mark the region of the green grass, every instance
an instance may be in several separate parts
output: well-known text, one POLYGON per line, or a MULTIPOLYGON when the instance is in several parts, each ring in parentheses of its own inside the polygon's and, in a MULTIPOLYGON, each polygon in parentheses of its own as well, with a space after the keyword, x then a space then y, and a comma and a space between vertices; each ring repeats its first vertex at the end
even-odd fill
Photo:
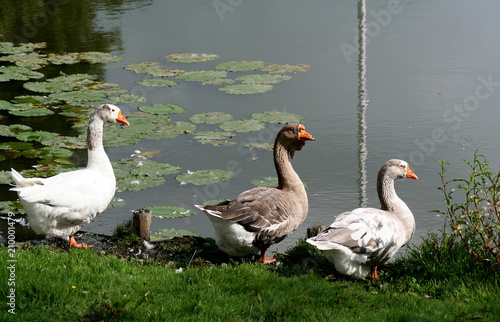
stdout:
MULTIPOLYGON (((134 257, 122 258, 112 255, 101 255, 93 249, 60 250, 52 246, 18 247, 16 254, 16 321, 105 320, 213 321, 306 320, 364 321, 368 320, 449 321, 476 319, 496 321, 500 315, 500 290, 497 277, 487 272, 488 267, 481 266, 468 258, 468 253, 456 243, 432 235, 420 246, 413 246, 404 257, 380 270, 382 280, 351 281, 336 274, 321 253, 302 241, 280 256, 283 264, 278 266, 244 262, 212 263, 200 257, 213 253, 210 244, 198 246, 198 252, 186 245, 163 260, 159 259, 140 260, 134 257), (183 262, 183 272, 175 273, 180 265, 171 263, 178 258, 191 258, 183 262)), ((0 274, 0 286, 3 294, 7 294, 7 274, 0 274)), ((1 263, 6 263, 8 253, 5 247, 0 246, 1 263)), ((0 320, 4 321, 12 317, 5 306, 0 315, 0 320)))

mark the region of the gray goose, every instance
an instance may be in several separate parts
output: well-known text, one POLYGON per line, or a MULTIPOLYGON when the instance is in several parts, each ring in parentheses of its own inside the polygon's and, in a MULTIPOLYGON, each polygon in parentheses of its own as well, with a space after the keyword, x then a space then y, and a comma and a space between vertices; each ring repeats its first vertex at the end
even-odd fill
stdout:
POLYGON ((63 173, 47 178, 25 178, 13 168, 11 174, 16 185, 9 190, 16 191, 25 210, 30 227, 38 234, 48 235, 56 237, 70 237, 70 247, 85 247, 89 245, 77 243, 73 235, 90 221, 107 208, 115 193, 116 182, 112 166, 103 146, 102 139, 104 122, 129 124, 118 107, 110 104, 103 104, 95 110, 89 122, 87 139, 88 147, 88 162, 86 168, 63 173))
POLYGON ((307 242, 324 251, 326 257, 332 262, 339 273, 357 279, 365 278, 371 271, 373 279, 378 279, 377 266, 384 264, 404 245, 411 239, 415 230, 415 221, 412 213, 408 207, 397 195, 394 188, 394 181, 401 178, 409 178, 417 180, 418 178, 404 160, 391 159, 385 163, 378 173, 377 184, 377 190, 382 209, 370 208, 359 208, 340 214, 330 226, 316 237, 308 238, 307 242))
POLYGON ((294 158, 295 151, 300 151, 307 140, 314 140, 302 124, 290 124, 284 126, 277 135, 274 145, 274 161, 278 179, 278 187, 274 188, 264 187, 259 187, 243 192, 235 199, 210 206, 196 205, 199 209, 205 211, 212 223, 216 233, 216 241, 221 250, 232 256, 244 256, 261 251, 260 263, 269 263, 277 260, 273 257, 266 257, 266 251, 271 245, 281 241, 304 221, 308 212, 308 200, 304 185, 290 163, 289 157, 294 158))

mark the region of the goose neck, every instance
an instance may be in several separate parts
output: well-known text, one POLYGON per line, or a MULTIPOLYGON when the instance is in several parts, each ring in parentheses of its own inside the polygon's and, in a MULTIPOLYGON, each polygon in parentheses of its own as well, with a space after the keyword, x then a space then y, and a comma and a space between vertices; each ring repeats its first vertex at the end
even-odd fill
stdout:
POLYGON ((113 171, 110 161, 105 152, 103 145, 103 120, 94 114, 91 118, 88 128, 87 133, 88 157, 88 161, 87 168, 97 168, 104 171, 113 171))

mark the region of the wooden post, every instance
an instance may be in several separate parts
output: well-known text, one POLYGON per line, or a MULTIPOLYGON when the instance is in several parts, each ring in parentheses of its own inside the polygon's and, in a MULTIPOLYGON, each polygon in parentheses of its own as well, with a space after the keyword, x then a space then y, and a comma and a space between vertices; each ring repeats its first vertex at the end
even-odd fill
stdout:
POLYGON ((133 224, 136 234, 141 238, 147 241, 150 241, 150 234, 152 217, 151 216, 151 211, 146 209, 138 209, 134 211, 133 216, 133 224))

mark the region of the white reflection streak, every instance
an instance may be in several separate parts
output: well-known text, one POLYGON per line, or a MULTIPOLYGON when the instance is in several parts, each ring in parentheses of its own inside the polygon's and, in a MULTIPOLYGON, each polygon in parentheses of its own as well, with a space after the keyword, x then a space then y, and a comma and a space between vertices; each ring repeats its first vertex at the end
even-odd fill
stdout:
POLYGON ((359 23, 358 27, 359 31, 358 42, 359 46, 358 67, 359 67, 358 76, 359 81, 358 90, 358 159, 359 177, 358 181, 359 187, 359 207, 366 207, 367 198, 366 191, 367 180, 366 171, 366 162, 368 151, 366 141, 366 132, 367 128, 366 123, 366 116, 365 114, 368 103, 367 97, 366 80, 366 33, 367 29, 366 24, 366 0, 360 0, 358 4, 358 15, 359 23))

